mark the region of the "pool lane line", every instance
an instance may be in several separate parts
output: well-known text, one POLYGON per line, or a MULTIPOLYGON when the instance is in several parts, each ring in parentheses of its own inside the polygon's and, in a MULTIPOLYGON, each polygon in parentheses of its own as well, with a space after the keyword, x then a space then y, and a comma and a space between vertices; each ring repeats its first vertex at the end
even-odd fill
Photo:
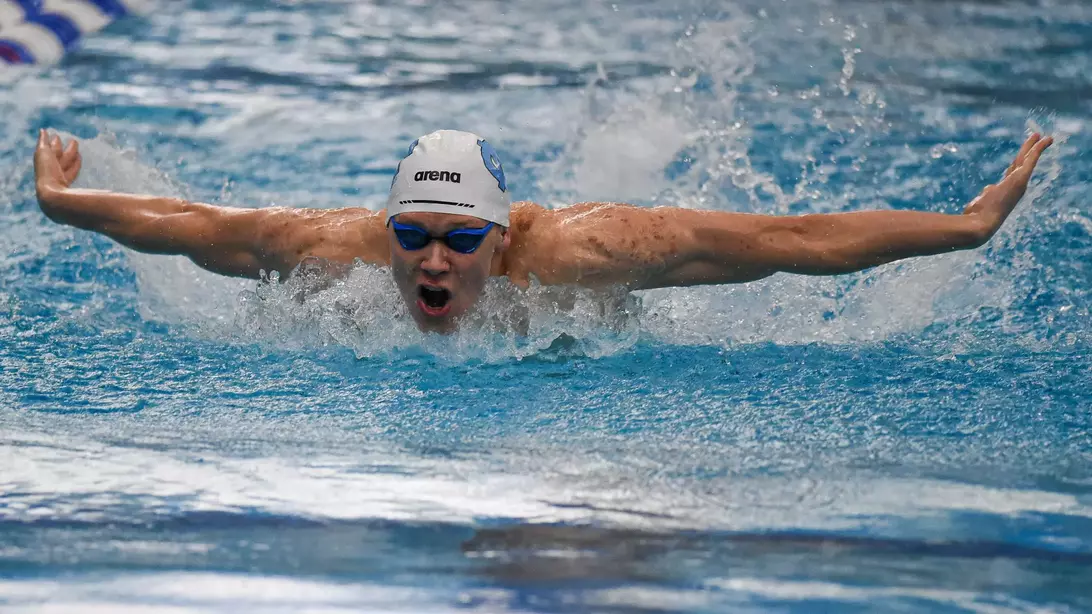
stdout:
POLYGON ((147 13, 153 9, 153 2, 149 0, 0 0, 0 71, 6 66, 21 65, 44 66, 57 63, 84 38, 129 15, 147 13))

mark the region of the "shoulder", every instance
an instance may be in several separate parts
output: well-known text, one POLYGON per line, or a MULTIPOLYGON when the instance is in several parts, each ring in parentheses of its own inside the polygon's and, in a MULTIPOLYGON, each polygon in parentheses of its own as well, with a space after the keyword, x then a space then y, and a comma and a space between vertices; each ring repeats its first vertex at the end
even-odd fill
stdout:
POLYGON ((532 202, 518 202, 513 204, 510 219, 510 229, 513 233, 513 241, 521 238, 529 240, 542 240, 560 231, 564 226, 577 219, 599 218, 607 220, 634 207, 616 203, 592 202, 584 202, 553 209, 548 209, 532 202))
POLYGON ((616 232, 619 219, 625 217, 632 206, 615 203, 584 202, 556 209, 547 209, 534 203, 522 202, 513 205, 510 229, 512 240, 506 260, 508 277, 515 284, 525 286, 533 274, 542 284, 563 283, 572 276, 572 269, 579 268, 595 255, 602 251, 605 245, 603 238, 616 232))
POLYGON ((509 232, 511 236, 511 249, 514 254, 519 254, 541 247, 542 242, 553 235, 556 216, 555 212, 532 202, 514 202, 510 215, 509 232))
POLYGON ((277 207, 262 210, 259 235, 263 244, 273 251, 283 254, 287 260, 296 260, 309 257, 316 257, 340 263, 349 264, 358 259, 375 264, 387 264, 389 254, 382 217, 379 213, 363 208, 312 209, 277 207))
POLYGON ((509 226, 508 230, 512 233, 513 241, 537 231, 541 226, 540 222, 550 211, 535 203, 527 201, 512 203, 509 219, 509 226))
POLYGON ((511 239, 510 245, 504 257, 504 274, 516 285, 526 287, 529 283, 529 276, 540 253, 549 249, 544 243, 552 233, 548 228, 551 224, 551 211, 533 202, 523 201, 512 204, 508 229, 511 239))

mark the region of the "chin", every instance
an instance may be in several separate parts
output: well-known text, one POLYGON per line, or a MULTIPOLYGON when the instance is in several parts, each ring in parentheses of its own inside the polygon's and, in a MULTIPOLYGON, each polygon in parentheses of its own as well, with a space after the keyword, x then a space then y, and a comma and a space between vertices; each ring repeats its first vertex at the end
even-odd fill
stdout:
POLYGON ((411 309, 417 327, 423 332, 429 333, 448 334, 454 333, 458 327, 458 319, 466 309, 449 309, 448 312, 441 316, 431 315, 427 313, 418 305, 413 305, 411 309))

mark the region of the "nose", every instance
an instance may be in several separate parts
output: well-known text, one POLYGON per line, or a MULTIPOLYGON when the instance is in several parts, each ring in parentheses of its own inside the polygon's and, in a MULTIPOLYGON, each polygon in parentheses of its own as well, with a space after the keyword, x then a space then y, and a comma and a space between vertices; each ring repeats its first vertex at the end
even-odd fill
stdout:
POLYGON ((438 241, 434 241, 424 248, 427 252, 424 260, 421 264, 422 271, 430 275, 438 275, 450 270, 450 263, 447 257, 447 248, 438 241))

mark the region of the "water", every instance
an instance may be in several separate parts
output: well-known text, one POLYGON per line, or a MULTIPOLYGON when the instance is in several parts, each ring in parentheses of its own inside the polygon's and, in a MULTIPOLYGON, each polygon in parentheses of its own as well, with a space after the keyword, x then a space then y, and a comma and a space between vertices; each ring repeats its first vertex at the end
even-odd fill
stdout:
POLYGON ((568 612, 875 611, 1078 612, 1092 610, 1092 323, 1092 207, 1088 199, 1092 9, 1077 1, 1006 2, 580 3, 218 3, 191 0, 167 3, 148 19, 116 24, 53 69, 18 77, 0 89, 0 232, 7 247, 0 262, 0 598, 4 611, 501 611, 568 612), (1056 137, 1016 215, 987 247, 831 278, 777 277, 743 286, 660 290, 630 295, 492 285, 483 315, 451 339, 424 337, 411 326, 384 270, 358 267, 345 282, 295 301, 307 278, 281 285, 216 278, 183 259, 135 255, 100 237, 48 223, 33 200, 29 153, 42 125, 86 138, 83 186, 170 194, 239 206, 381 206, 398 157, 412 137, 445 126, 486 134, 503 154, 516 197, 555 206, 591 199, 781 214, 895 207, 955 212, 1004 169, 1028 129, 1046 129, 1056 137))

